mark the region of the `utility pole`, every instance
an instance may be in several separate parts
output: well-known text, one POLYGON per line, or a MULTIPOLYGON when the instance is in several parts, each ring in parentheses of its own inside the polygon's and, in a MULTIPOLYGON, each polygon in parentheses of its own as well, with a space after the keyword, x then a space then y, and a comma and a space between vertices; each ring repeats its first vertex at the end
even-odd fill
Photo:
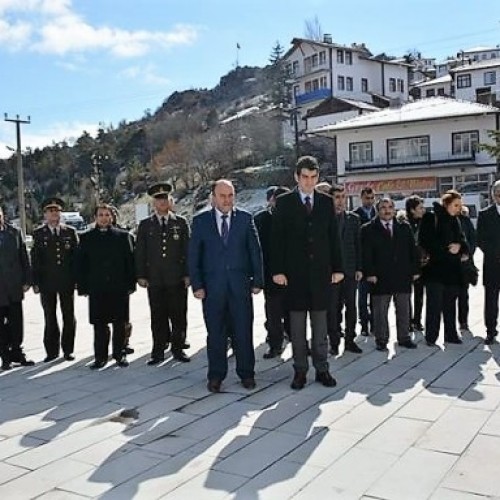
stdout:
POLYGON ((26 236, 26 215, 25 196, 24 187, 23 166, 21 148, 21 124, 30 124, 30 117, 28 116, 26 120, 21 120, 18 114, 15 118, 9 118, 6 112, 4 116, 5 121, 15 123, 16 125, 17 152, 16 150, 17 161, 18 194, 18 208, 20 220, 20 228, 24 239, 26 236))

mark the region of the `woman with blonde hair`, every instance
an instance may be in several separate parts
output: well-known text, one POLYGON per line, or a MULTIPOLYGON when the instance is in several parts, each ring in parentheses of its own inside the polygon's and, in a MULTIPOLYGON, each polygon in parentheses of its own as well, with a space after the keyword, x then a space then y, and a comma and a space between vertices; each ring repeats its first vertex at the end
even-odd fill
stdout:
POLYGON ((444 322, 444 343, 461 344, 462 342, 457 332, 456 317, 456 311, 458 295, 463 282, 461 262, 468 259, 469 250, 462 231, 458 217, 461 212, 462 204, 462 197, 457 191, 449 190, 441 198, 441 203, 433 203, 433 211, 424 214, 419 231, 419 245, 428 255, 428 263, 423 269, 423 276, 426 289, 426 315, 425 334, 427 345, 434 347, 439 334, 441 314, 444 322))

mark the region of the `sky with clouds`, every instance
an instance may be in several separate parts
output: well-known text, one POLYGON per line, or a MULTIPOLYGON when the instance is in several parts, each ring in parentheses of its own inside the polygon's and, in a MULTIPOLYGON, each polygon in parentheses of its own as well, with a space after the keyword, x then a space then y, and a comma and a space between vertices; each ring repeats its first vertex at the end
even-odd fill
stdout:
MULTIPOLYGON (((140 118, 146 109, 156 110, 172 92, 193 88, 211 88, 235 65, 237 56, 241 65, 265 65, 276 40, 287 49, 292 38, 304 36, 305 21, 317 17, 324 33, 331 33, 335 41, 341 43, 364 42, 373 53, 387 52, 398 56, 414 48, 426 55, 440 59, 472 46, 500 44, 500 0, 490 0, 320 0, 0 0, 0 111, 12 117, 31 118, 31 124, 23 126, 23 147, 39 147, 54 142, 78 137, 84 129, 93 132, 101 123, 107 125, 140 118)), ((15 130, 13 124, 2 120, 0 124, 0 158, 9 155, 5 145, 15 145, 15 130)))

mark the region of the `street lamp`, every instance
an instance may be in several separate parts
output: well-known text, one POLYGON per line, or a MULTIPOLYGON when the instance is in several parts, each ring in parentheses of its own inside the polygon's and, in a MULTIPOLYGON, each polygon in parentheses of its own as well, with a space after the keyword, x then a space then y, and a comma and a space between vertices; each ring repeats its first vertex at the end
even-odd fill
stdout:
POLYGON ((92 184, 94 188, 94 198, 96 207, 100 203, 100 195, 104 188, 101 188, 102 166, 103 161, 109 159, 108 155, 103 155, 95 153, 91 155, 92 165, 92 172, 90 178, 92 184))

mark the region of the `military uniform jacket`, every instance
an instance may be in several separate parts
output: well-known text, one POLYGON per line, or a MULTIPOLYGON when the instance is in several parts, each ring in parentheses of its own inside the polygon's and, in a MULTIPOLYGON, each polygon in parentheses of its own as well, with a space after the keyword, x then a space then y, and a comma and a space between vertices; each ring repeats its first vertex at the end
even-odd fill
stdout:
POLYGON ((0 232, 0 306, 7 306, 14 302, 20 302, 24 298, 23 285, 29 285, 31 281, 29 260, 25 244, 19 230, 8 224, 4 224, 4 230, 0 232))
POLYGON ((75 261, 78 242, 77 234, 74 228, 66 225, 60 225, 58 235, 54 235, 50 227, 46 224, 34 230, 33 237, 33 246, 31 252, 31 257, 33 272, 33 285, 38 287, 41 293, 66 292, 74 290, 76 282, 76 265, 75 261))
POLYGON ((138 279, 147 279, 150 286, 157 287, 177 285, 183 278, 188 276, 187 263, 188 248, 190 233, 188 224, 185 218, 169 212, 164 229, 156 214, 140 222, 137 234, 135 253, 136 274, 138 279))

